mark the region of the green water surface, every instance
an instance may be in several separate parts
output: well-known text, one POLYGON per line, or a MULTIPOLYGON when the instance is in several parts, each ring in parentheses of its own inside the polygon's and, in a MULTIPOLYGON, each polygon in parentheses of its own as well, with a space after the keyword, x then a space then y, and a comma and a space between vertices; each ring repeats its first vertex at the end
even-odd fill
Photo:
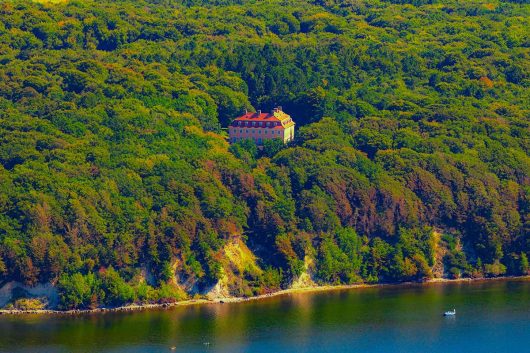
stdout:
POLYGON ((530 280, 513 280, 396 286, 286 295, 258 301, 229 304, 212 304, 128 313, 89 314, 72 317, 44 316, 0 316, 0 352, 268 352, 496 352, 530 352, 530 280), (443 317, 442 312, 454 308, 458 311, 456 317, 443 317))

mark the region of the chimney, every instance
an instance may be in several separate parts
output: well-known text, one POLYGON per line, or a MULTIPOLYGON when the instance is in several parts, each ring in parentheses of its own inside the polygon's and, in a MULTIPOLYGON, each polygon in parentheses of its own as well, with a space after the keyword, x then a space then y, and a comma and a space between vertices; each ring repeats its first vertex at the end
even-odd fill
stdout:
POLYGON ((258 115, 261 115, 261 112, 263 111, 259 110, 257 112, 258 115))
POLYGON ((248 111, 246 107, 245 110, 245 115, 248 114, 248 111))
POLYGON ((279 106, 277 107, 278 111, 282 111, 282 106, 279 106))

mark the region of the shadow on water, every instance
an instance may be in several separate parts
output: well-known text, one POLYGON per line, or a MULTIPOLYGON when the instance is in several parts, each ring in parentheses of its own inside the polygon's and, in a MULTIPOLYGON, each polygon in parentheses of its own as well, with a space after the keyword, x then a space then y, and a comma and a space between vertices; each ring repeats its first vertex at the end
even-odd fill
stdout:
POLYGON ((313 293, 292 294, 256 301, 232 304, 214 304, 130 313, 91 314, 74 317, 36 316, 0 317, 0 351, 5 352, 248 352, 446 352, 495 352, 526 351, 526 343, 530 341, 530 281, 520 280, 444 283, 424 285, 389 286, 313 293), (454 308, 458 309, 456 317, 443 317, 442 312, 454 308))

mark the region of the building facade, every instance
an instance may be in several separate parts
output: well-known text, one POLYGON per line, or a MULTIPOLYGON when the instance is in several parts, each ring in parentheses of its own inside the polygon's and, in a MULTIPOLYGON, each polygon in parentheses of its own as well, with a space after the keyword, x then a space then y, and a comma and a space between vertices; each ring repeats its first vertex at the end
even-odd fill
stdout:
POLYGON ((294 139, 294 132, 295 124, 289 115, 283 112, 281 106, 273 109, 270 113, 262 113, 260 109, 256 112, 247 112, 233 121, 229 127, 229 132, 230 142, 232 143, 247 139, 253 140, 258 146, 263 145, 264 141, 277 138, 286 143, 294 139))

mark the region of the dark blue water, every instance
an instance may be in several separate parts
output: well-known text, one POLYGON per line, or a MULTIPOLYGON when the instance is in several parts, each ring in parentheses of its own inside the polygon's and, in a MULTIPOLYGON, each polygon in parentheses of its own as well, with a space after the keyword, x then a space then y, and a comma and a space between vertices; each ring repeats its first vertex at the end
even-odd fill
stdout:
POLYGON ((0 351, 5 352, 283 352, 479 352, 530 352, 530 280, 508 280, 482 282, 397 286, 287 295, 260 301, 232 304, 216 304, 131 313, 85 315, 76 317, 31 316, 17 317, 0 317, 0 351), (441 313, 454 307, 457 311, 456 317, 443 317, 441 313))

